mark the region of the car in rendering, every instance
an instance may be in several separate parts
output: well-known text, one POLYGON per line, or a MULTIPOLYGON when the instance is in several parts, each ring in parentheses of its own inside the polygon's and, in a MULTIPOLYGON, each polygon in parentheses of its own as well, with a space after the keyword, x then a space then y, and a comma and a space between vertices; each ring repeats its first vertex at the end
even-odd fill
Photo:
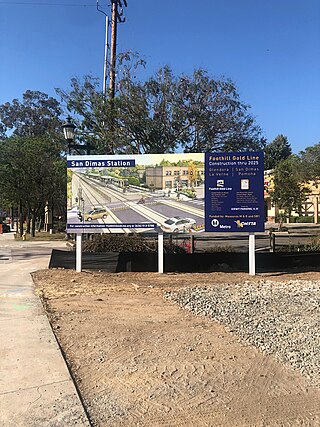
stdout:
POLYGON ((78 216, 79 212, 79 207, 77 206, 73 206, 67 209, 67 215, 68 219, 74 218, 78 216))
POLYGON ((80 208, 76 205, 74 206, 73 206, 67 209, 67 213, 78 213, 79 209, 80 208))
POLYGON ((84 213, 84 220, 86 221, 90 221, 98 219, 106 219, 108 215, 106 208, 100 207, 96 207, 89 211, 84 213))
POLYGON ((184 217, 176 216, 168 219, 164 221, 161 225, 161 227, 163 231, 171 233, 184 232, 188 231, 195 226, 196 222, 194 219, 184 217))

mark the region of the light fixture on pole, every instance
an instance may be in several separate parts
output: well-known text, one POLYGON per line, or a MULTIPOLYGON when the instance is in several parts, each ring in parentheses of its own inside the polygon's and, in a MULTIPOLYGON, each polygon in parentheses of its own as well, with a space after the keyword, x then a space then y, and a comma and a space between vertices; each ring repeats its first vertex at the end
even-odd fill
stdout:
POLYGON ((62 126, 63 132, 68 145, 68 153, 71 154, 71 149, 75 150, 80 155, 82 150, 85 150, 87 155, 91 155, 91 150, 94 149, 94 145, 93 147, 90 143, 85 144, 81 144, 73 143, 75 139, 75 131, 76 127, 72 120, 70 116, 66 117, 66 121, 62 126))
POLYGON ((64 131, 64 136, 67 141, 68 145, 68 151, 70 155, 71 144, 74 140, 76 127, 73 122, 72 124, 71 118, 72 117, 68 116, 65 123, 62 125, 63 133, 64 131))

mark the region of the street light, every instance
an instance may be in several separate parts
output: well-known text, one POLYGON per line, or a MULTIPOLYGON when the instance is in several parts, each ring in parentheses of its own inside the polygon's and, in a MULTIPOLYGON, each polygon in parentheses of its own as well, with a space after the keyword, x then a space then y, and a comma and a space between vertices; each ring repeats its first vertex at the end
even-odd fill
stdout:
POLYGON ((74 141, 75 131, 76 126, 72 123, 71 118, 72 117, 68 116, 65 123, 62 125, 63 133, 64 131, 64 136, 68 143, 68 147, 69 153, 70 155, 71 143, 74 141))
POLYGON ((66 119, 66 122, 62 125, 63 133, 64 131, 64 136, 68 144, 68 151, 70 155, 71 153, 71 149, 73 149, 79 154, 81 154, 79 150, 86 150, 88 156, 89 154, 90 156, 91 150, 94 147, 90 144, 75 144, 73 143, 75 138, 75 131, 76 127, 74 123, 73 124, 72 119, 69 115, 66 119))

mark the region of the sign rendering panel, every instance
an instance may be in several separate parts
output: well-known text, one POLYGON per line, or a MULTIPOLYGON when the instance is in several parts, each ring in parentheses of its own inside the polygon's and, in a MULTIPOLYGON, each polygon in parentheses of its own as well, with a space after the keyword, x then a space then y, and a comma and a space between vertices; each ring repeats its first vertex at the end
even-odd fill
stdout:
POLYGON ((127 233, 133 230, 139 233, 146 231, 151 231, 159 227, 165 232, 185 232, 191 230, 195 232, 204 231, 204 153, 182 153, 178 154, 115 155, 101 156, 68 156, 67 160, 68 172, 68 192, 67 233, 127 233))
POLYGON ((262 152, 229 152, 225 153, 205 153, 205 231, 214 232, 260 232, 264 231, 264 158, 262 152))

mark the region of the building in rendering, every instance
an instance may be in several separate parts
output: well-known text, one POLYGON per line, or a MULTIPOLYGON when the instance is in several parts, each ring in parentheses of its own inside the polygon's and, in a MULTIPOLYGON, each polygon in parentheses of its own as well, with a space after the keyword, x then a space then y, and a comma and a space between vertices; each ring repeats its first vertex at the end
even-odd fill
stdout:
POLYGON ((204 182, 204 166, 200 165, 190 164, 185 166, 164 166, 146 167, 146 184, 149 188, 157 190, 163 189, 177 189, 188 188, 197 186, 204 182))

